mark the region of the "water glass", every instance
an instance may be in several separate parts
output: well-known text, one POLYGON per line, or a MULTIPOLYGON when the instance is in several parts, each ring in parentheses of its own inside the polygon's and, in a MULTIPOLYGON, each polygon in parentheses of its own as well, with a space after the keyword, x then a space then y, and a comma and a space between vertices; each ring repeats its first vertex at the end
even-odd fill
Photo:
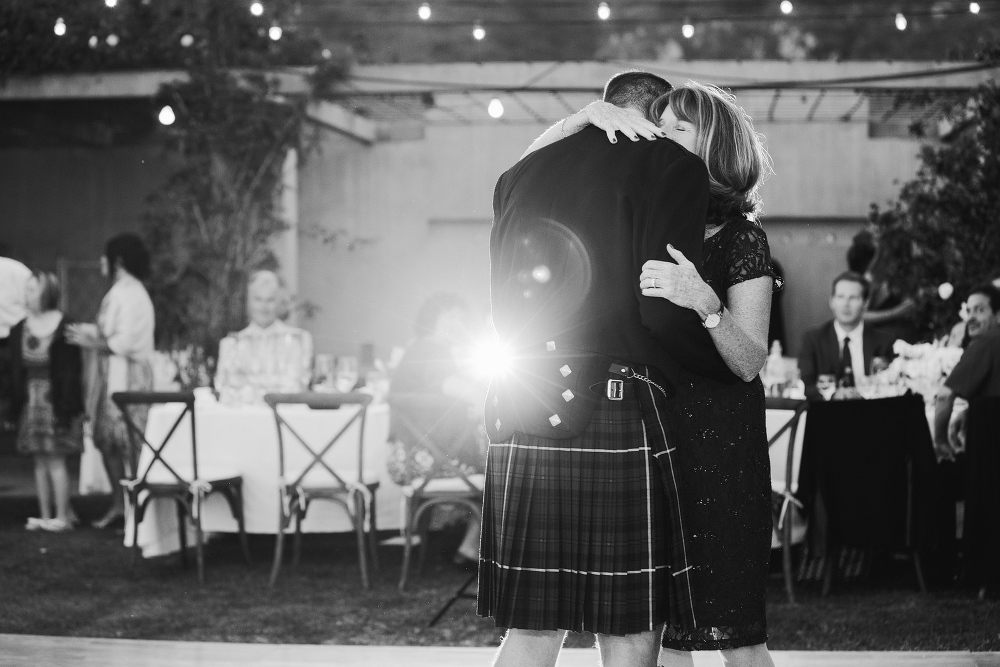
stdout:
POLYGON ((334 357, 330 354, 317 354, 315 357, 313 380, 313 387, 315 391, 325 391, 329 392, 333 391, 335 387, 334 380, 334 357))
POLYGON ((336 358, 335 367, 335 385, 338 392, 346 393, 351 391, 357 383, 359 376, 359 368, 357 356, 340 356, 336 358))

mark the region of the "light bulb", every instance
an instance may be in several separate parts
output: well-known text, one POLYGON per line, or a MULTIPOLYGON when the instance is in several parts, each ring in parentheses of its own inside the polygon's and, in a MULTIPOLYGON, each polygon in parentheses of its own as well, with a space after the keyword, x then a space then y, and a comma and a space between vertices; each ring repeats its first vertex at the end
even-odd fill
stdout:
POLYGON ((969 11, 974 14, 978 14, 980 11, 980 4, 977 2, 970 2, 969 7, 969 11))
POLYGON ((281 39, 283 32, 281 27, 277 26, 272 26, 268 32, 269 37, 274 41, 277 41, 281 39))
POLYGON ((55 34, 58 36, 62 36, 65 35, 67 29, 64 21, 60 16, 56 22, 53 29, 55 34))
POLYGON ((264 11, 263 5, 259 2, 255 2, 250 5, 250 11, 252 15, 257 16, 261 16, 264 11))
POLYGON ((115 34, 112 33, 107 36, 106 41, 107 45, 111 47, 116 47, 119 42, 119 37, 115 34))
POLYGON ((88 45, 92 48, 96 48, 98 45, 99 41, 97 36, 96 35, 92 35, 89 39, 88 41, 88 45))
POLYGON ((431 9, 429 4, 425 2, 419 7, 418 12, 418 17, 422 20, 429 20, 432 14, 431 9))
POLYGON ((608 20, 611 15, 611 10, 606 2, 601 2, 598 7, 597 11, 597 15, 599 19, 604 20, 608 20))
POLYGON ((693 37, 695 31, 694 27, 690 22, 686 22, 682 27, 682 34, 685 38, 689 39, 693 37))
POLYGON ((117 0, 105 0, 105 5, 109 8, 114 8, 117 4, 117 0))
POLYGON ((504 108, 502 102, 497 98, 493 98, 488 105, 487 111, 490 116, 495 119, 499 119, 504 114, 504 108))
POLYGON ((780 4, 780 11, 784 14, 788 15, 788 14, 792 13, 793 9, 793 4, 788 0, 783 0, 780 4))
POLYGON ((158 119, 161 124, 168 126, 174 123, 176 119, 175 114, 171 106, 167 105, 160 110, 158 115, 158 119))
POLYGON ((186 48, 191 46, 194 42, 193 36, 189 34, 184 34, 180 39, 180 43, 182 47, 186 48))
POLYGON ((328 59, 332 58, 332 51, 328 48, 326 48, 322 50, 321 54, 324 59, 328 59))
POLYGON ((480 41, 484 39, 486 35, 486 31, 482 26, 478 24, 474 26, 472 33, 473 37, 478 41, 480 41))
POLYGON ((895 19, 895 24, 896 28, 900 31, 904 31, 907 26, 907 20, 905 16, 901 13, 897 13, 895 19))

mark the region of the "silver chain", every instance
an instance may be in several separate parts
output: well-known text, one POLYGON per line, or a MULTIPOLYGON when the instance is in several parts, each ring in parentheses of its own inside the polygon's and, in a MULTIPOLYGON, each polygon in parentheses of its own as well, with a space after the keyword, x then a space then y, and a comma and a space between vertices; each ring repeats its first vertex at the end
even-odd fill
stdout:
POLYGON ((634 369, 630 369, 632 374, 630 377, 637 379, 646 383, 654 387, 660 391, 666 399, 667 395, 664 388, 649 378, 640 374, 636 373, 634 369))

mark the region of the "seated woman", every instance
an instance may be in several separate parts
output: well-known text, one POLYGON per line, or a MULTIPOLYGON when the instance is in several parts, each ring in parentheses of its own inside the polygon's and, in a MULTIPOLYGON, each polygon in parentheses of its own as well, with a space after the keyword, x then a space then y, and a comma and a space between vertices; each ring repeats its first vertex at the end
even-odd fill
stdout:
MULTIPOLYGON (((465 474, 481 473, 484 469, 486 454, 485 435, 478 426, 482 424, 485 389, 463 370, 461 360, 469 342, 468 309, 463 299, 455 294, 444 293, 431 296, 420 308, 416 321, 416 338, 408 347, 392 377, 390 395, 409 394, 429 394, 449 397, 465 407, 457 413, 461 423, 442 425, 449 433, 458 433, 459 448, 450 452, 465 474)), ((424 450, 414 447, 413 443, 405 442, 396 445, 388 463, 389 474, 397 484, 407 484, 426 473, 433 464, 433 457, 424 450)), ((470 521, 464 538, 453 559, 459 565, 478 565, 480 524, 474 516, 470 521)), ((391 440, 397 431, 394 425, 391 440)))

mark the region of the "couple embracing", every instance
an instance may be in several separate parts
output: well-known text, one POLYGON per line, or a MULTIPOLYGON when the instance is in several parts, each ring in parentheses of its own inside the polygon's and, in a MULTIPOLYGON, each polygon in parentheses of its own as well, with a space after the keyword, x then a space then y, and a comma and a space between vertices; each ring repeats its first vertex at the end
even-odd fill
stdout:
POLYGON ((567 630, 595 632, 605 666, 692 664, 691 650, 720 650, 727 665, 773 665, 766 649, 765 590, 771 538, 770 487, 763 388, 757 376, 765 360, 771 292, 776 286, 766 238, 757 221, 759 183, 770 169, 769 159, 747 115, 719 88, 692 83, 676 89, 656 75, 632 70, 612 77, 599 101, 548 129, 496 184, 491 242, 491 297, 495 329, 513 354, 510 369, 494 378, 488 397, 486 425, 490 438, 481 545, 479 613, 508 628, 495 665, 554 665, 567 630))

